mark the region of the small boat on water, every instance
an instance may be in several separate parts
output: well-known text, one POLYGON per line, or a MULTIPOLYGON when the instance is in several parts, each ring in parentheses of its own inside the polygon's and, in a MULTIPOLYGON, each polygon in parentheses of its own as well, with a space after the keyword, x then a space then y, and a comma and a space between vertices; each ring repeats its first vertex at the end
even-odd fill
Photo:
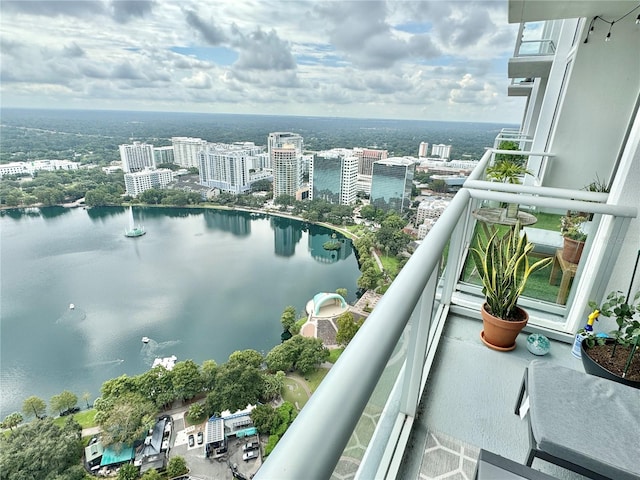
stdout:
POLYGON ((145 344, 149 343, 150 339, 149 337, 145 336, 142 337, 142 342, 145 344))
POLYGON ((72 310, 76 309, 75 308, 75 305, 72 303, 69 304, 69 309, 72 310))
POLYGON ((132 206, 129 206, 129 227, 124 234, 126 237, 133 238, 142 236, 146 234, 144 227, 138 224, 136 227, 134 224, 134 219, 133 215, 132 206))

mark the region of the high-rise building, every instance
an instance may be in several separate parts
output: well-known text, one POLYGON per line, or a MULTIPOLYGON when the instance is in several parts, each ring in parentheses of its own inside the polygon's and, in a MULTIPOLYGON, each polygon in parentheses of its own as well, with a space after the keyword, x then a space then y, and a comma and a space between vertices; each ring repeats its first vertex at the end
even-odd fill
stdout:
POLYGON ((155 170, 147 169, 146 170, 124 174, 125 186, 127 195, 134 197, 147 190, 154 188, 165 188, 173 179, 173 172, 168 169, 159 169, 155 170))
POLYGON ((167 164, 174 163, 174 150, 173 146, 164 146, 162 147, 154 147, 153 151, 154 155, 155 165, 163 164, 167 164))
POLYGON ((428 156, 429 143, 427 142, 421 142, 419 146, 418 157, 419 157, 423 158, 428 156))
POLYGON ((372 180, 370 200, 372 205, 387 211, 391 209, 401 214, 410 204, 410 199, 415 168, 415 163, 412 159, 406 158, 394 157, 374 162, 372 180))
POLYGON ((388 151, 384 150, 363 148, 353 148, 353 154, 359 159, 358 170, 358 174, 372 176, 373 162, 388 158, 388 151))
POLYGON ((198 154, 207 146, 207 141, 198 138, 186 137, 172 137, 172 143, 174 150, 174 163, 185 168, 198 167, 199 163, 198 154))
POLYGON ((153 145, 139 142, 135 142, 132 144, 124 144, 119 146, 119 150, 122 163, 122 168, 125 173, 130 173, 142 171, 146 168, 155 168, 154 153, 154 149, 153 145))
POLYGON ((260 151, 259 147, 227 145, 219 144, 209 144, 198 153, 199 165, 198 165, 201 184, 227 192, 237 194, 246 192, 250 190, 250 179, 248 162, 255 150, 260 151))
POLYGON ((439 144, 435 144, 433 145, 432 146, 432 153, 431 151, 432 156, 437 156, 443 159, 447 159, 450 157, 451 145, 439 144))
POLYGON ((319 153, 315 155, 310 165, 310 199, 322 199, 334 204, 341 204, 350 205, 356 201, 356 193, 358 158, 352 155, 351 150, 338 149, 319 153))
POLYGON ((273 194, 275 199, 281 195, 288 195, 294 197, 302 186, 303 180, 303 168, 302 161, 303 139, 300 135, 288 132, 275 132, 269 134, 268 141, 268 151, 271 161, 271 167, 273 171, 273 194))

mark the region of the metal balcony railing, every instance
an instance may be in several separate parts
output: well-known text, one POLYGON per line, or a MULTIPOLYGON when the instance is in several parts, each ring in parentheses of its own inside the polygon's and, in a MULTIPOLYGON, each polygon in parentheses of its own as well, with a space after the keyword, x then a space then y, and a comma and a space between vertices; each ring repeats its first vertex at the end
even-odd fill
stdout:
MULTIPOLYGON (((549 208, 584 211, 613 217, 618 234, 624 237, 630 217, 637 216, 637 209, 606 204, 607 194, 522 185, 504 184, 484 181, 484 171, 497 151, 489 148, 477 167, 389 288, 359 331, 257 473, 255 478, 284 480, 306 478, 329 479, 335 471, 343 474, 355 472, 356 479, 395 478, 411 430, 418 406, 450 308, 457 308, 453 299, 475 227, 475 220, 471 213, 481 200, 494 200, 549 208)), ((526 156, 548 156, 548 153, 518 152, 526 156)))

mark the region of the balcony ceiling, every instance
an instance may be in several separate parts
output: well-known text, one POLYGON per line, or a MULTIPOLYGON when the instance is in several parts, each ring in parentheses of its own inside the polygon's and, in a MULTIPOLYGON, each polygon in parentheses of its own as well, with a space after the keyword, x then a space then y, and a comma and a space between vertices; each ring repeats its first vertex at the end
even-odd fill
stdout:
POLYGON ((546 0, 509 0, 508 7, 508 23, 516 23, 570 18, 593 17, 598 15, 608 18, 618 19, 640 4, 640 0, 556 0, 552 1, 546 0))

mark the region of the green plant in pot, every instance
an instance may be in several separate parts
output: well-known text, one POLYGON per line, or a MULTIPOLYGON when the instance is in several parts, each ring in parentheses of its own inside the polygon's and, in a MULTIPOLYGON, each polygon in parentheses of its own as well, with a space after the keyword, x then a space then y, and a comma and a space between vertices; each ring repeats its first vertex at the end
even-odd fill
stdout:
POLYGON ((545 258, 530 264, 528 256, 535 246, 529 241, 519 222, 502 234, 496 230, 487 241, 478 235, 478 246, 470 249, 473 261, 482 281, 482 291, 486 299, 481 309, 483 324, 482 341, 491 348, 502 351, 512 350, 516 347, 515 338, 528 322, 528 313, 517 305, 518 299, 523 292, 531 274, 551 263, 552 258, 545 258))
POLYGON ((597 337, 591 333, 583 340, 581 355, 585 369, 588 373, 606 378, 635 387, 640 389, 640 291, 630 298, 630 291, 626 296, 620 291, 614 291, 609 294, 602 305, 598 305, 593 301, 588 302, 591 309, 600 311, 600 315, 615 319, 618 328, 610 333, 610 338, 597 337))
MULTIPOLYGON (((522 163, 508 159, 504 159, 502 160, 498 160, 486 169, 486 178, 492 181, 503 183, 516 184, 521 184, 521 178, 526 174, 532 175, 522 163)), ((517 215, 518 209, 518 204, 506 204, 507 216, 514 219, 517 215)))
POLYGON ((586 216, 569 212, 561 219, 560 232, 563 237, 563 245, 562 258, 566 261, 575 264, 579 262, 583 250, 587 235, 582 228, 583 224, 589 219, 586 216))

